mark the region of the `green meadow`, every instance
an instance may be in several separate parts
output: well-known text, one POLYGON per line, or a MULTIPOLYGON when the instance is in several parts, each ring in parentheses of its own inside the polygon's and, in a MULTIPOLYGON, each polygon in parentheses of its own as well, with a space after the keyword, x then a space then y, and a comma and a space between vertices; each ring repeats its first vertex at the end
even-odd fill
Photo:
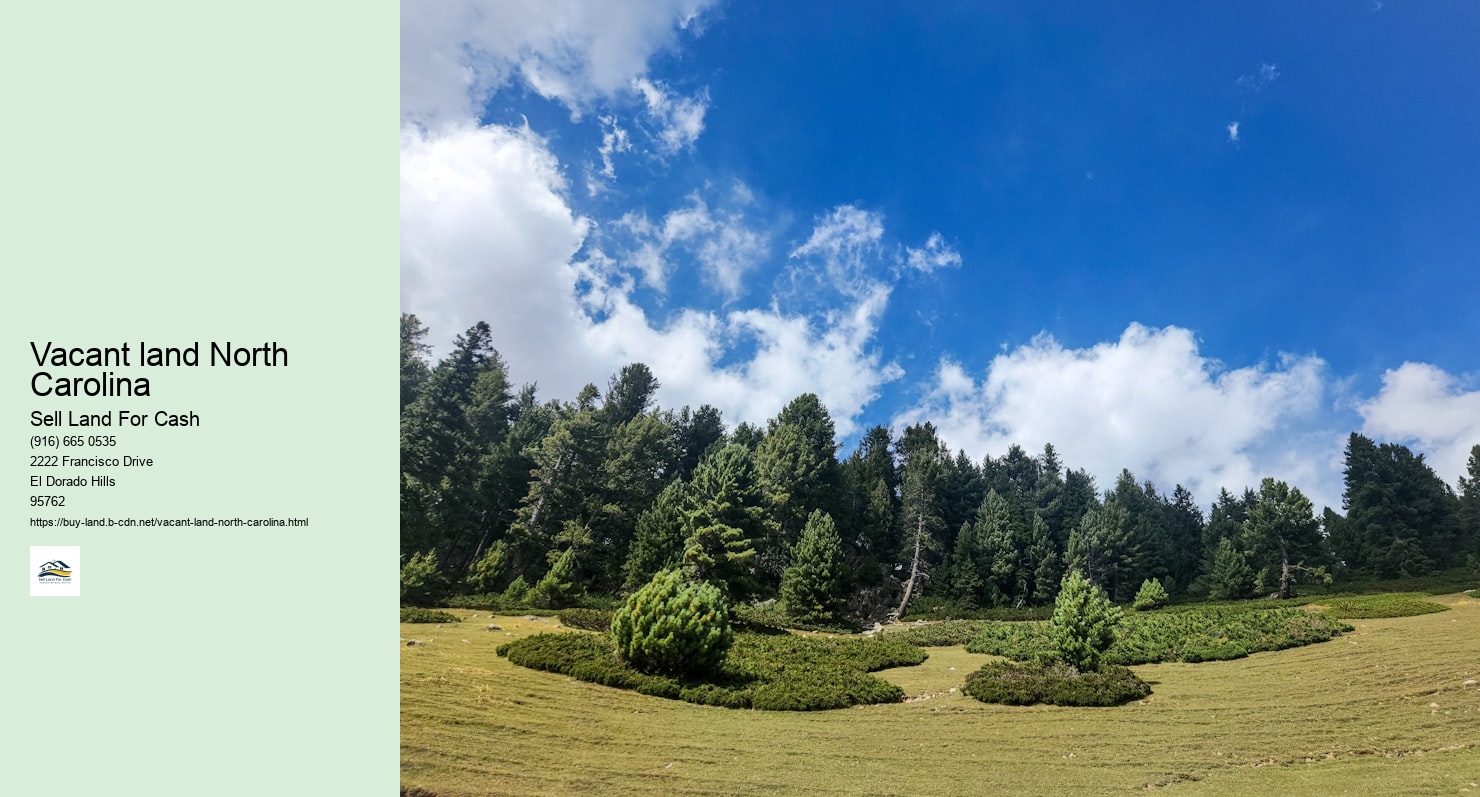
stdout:
POLYGON ((904 702, 816 712, 735 710, 651 697, 513 665, 494 653, 499 645, 536 633, 562 630, 555 616, 534 620, 453 609, 461 623, 401 625, 402 783, 427 795, 852 795, 1087 794, 1158 790, 1191 794, 1480 794, 1480 601, 1469 593, 1427 597, 1451 610, 1405 617, 1346 619, 1355 629, 1322 643, 1228 661, 1142 665, 1131 668, 1154 689, 1146 700, 1114 708, 1013 707, 983 704, 960 693, 966 675, 994 658, 955 646, 930 648, 925 663, 877 673, 905 690, 904 702))

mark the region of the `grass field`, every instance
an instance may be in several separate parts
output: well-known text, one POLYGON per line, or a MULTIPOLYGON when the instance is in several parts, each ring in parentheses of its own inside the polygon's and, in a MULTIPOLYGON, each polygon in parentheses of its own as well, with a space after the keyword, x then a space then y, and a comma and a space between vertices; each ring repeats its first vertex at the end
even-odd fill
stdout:
POLYGON ((1006 707, 983 704, 959 693, 965 676, 990 658, 954 647, 931 648, 925 664, 881 672, 912 696, 904 703, 805 713, 728 710, 648 697, 515 666, 493 654, 497 644, 557 626, 555 617, 534 621, 456 610, 468 620, 454 625, 401 625, 402 781, 445 797, 506 794, 695 795, 925 795, 1110 793, 1154 789, 1191 794, 1320 794, 1391 795, 1480 794, 1480 598, 1459 594, 1431 598, 1453 610, 1413 617, 1351 621, 1356 630, 1325 643, 1225 662, 1134 666, 1155 691, 1147 700, 1117 708, 1006 707), (504 630, 484 630, 491 620, 504 630))

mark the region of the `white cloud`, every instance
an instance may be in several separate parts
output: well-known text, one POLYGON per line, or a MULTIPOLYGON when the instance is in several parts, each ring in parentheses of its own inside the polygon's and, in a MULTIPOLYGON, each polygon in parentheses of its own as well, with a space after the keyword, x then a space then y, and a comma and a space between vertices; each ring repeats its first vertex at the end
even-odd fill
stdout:
POLYGON ((1280 74, 1276 65, 1269 63, 1261 63, 1260 67, 1252 73, 1240 77, 1234 82, 1241 88, 1253 92, 1259 91, 1277 80, 1280 74))
POLYGON ((487 125, 428 135, 414 128, 403 129, 401 156, 401 303, 404 310, 418 314, 431 329, 431 341, 444 354, 452 337, 482 319, 493 327, 496 344, 510 357, 517 379, 547 379, 566 385, 601 378, 595 362, 565 347, 588 324, 571 296, 578 274, 569 263, 586 238, 590 222, 573 214, 564 198, 566 184, 557 161, 540 138, 527 130, 487 125))
POLYGON ((1465 472, 1468 455, 1473 446, 1480 443, 1480 390, 1466 391, 1454 376, 1432 365, 1405 361, 1398 369, 1385 371, 1379 395, 1357 405, 1363 420, 1362 433, 1379 440, 1410 444, 1426 455, 1426 459, 1439 475, 1453 486, 1465 472))
POLYGON ((789 254, 798 267, 792 270, 794 289, 806 291, 812 288, 809 284, 815 276, 826 277, 826 285, 847 296, 862 297, 874 291, 881 283, 874 273, 882 250, 883 222, 882 216, 850 204, 837 207, 818 219, 808 240, 789 254))
MULTIPOLYGON (((902 376, 898 365, 884 361, 873 344, 891 291, 878 280, 852 280, 843 299, 812 315, 784 312, 775 305, 716 311, 689 307, 657 321, 636 302, 634 270, 660 291, 674 266, 667 262, 677 250, 689 254, 709 282, 734 301, 748 272, 769 255, 769 237, 748 225, 741 211, 713 207, 697 196, 657 222, 633 213, 607 226, 632 235, 635 245, 615 258, 601 250, 596 223, 573 212, 564 168, 543 138, 526 128, 479 123, 483 107, 497 90, 516 82, 569 108, 573 119, 617 98, 639 96, 661 155, 689 149, 703 130, 708 93, 685 97, 645 76, 650 56, 674 45, 710 0, 593 3, 576 0, 517 1, 502 3, 403 4, 402 36, 401 246, 403 311, 417 313, 430 328, 433 351, 445 355, 455 334, 486 320, 516 382, 538 381, 543 398, 571 398, 587 381, 599 383, 629 362, 646 362, 664 384, 658 399, 666 406, 713 404, 725 412, 727 422, 762 422, 801 392, 818 392, 844 436, 858 430, 857 418, 883 385, 902 376)), ((878 251, 883 220, 865 213, 862 244, 828 224, 849 219, 849 207, 826 216, 800 254, 863 273, 856 254, 878 251)), ((601 117, 600 163, 586 165, 587 190, 598 194, 617 175, 616 155, 632 150, 634 136, 611 114, 601 117)), ((736 184, 725 207, 746 207, 754 201, 747 187, 736 184)))
POLYGON ((1230 142, 1235 143, 1239 143, 1239 134, 1240 122, 1235 121, 1228 124, 1226 128, 1230 142))
POLYGON ((956 250, 944 241, 939 232, 932 232, 928 237, 923 248, 906 248, 906 262, 908 266, 924 273, 929 273, 939 268, 960 267, 963 259, 956 250))
POLYGON ((644 214, 628 213, 615 225, 630 233, 637 243, 623 252, 622 259, 643 274, 645 284, 660 292, 666 291, 667 276, 674 267, 671 252, 681 250, 691 255, 701 268, 705 280, 730 300, 738 298, 743 290, 742 278, 769 255, 768 237, 762 232, 749 226, 741 212, 712 211, 706 202, 696 193, 690 196, 688 205, 670 212, 660 224, 653 224, 644 214))
POLYGON ((1299 432, 1296 428, 1318 413, 1324 392, 1322 360, 1284 356, 1274 368, 1259 366, 1228 370, 1201 355, 1191 331, 1176 327, 1155 329, 1132 323, 1117 341, 1068 350, 1047 334, 996 357, 979 383, 954 361, 941 361, 933 389, 919 404, 896 419, 897 426, 931 419, 952 448, 963 448, 974 457, 999 456, 1014 442, 1032 451, 1052 442, 1070 467, 1085 467, 1103 488, 1111 486, 1122 467, 1168 491, 1178 482, 1189 488, 1205 506, 1213 500, 1221 486, 1237 491, 1270 475, 1302 488, 1318 505, 1340 506, 1340 475, 1328 458, 1312 457, 1313 449, 1327 452, 1340 445, 1338 436, 1322 431, 1299 432))
POLYGON ((648 118, 658 127, 653 135, 662 154, 673 154, 692 147, 704 129, 704 118, 709 102, 707 91, 702 91, 692 97, 682 97, 670 91, 665 84, 654 82, 646 78, 637 78, 632 81, 632 86, 644 99, 648 118))
MULTIPOLYGON (((614 180, 616 176, 614 158, 615 154, 628 152, 632 148, 630 138, 626 130, 620 126, 614 116, 606 115, 599 120, 602 130, 602 142, 597 151, 603 164, 599 174, 608 181, 614 180)), ((592 193, 597 191, 593 186, 592 193)))
MULTIPOLYGON (((486 125, 430 134, 411 127, 403 132, 401 167, 402 309, 418 314, 432 330, 430 343, 443 354, 453 336, 480 320, 488 322, 516 382, 538 381, 545 397, 571 398, 587 382, 599 383, 629 362, 646 362, 664 385, 659 398, 665 406, 712 404, 724 410, 728 423, 764 421, 801 392, 816 392, 832 412, 841 435, 857 431, 856 419, 884 384, 902 375, 898 365, 884 362, 872 346, 890 291, 882 285, 818 318, 784 313, 774 307, 718 312, 687 308, 665 323, 654 322, 632 299, 633 286, 624 266, 596 250, 576 260, 592 226, 570 210, 560 166, 542 139, 528 130, 486 125)), ((655 226, 638 216, 629 222, 641 232, 694 245, 700 259, 722 264, 727 253, 747 250, 726 237, 747 234, 696 200, 655 226)))
POLYGON ((677 44, 680 32, 688 29, 713 0, 615 0, 600 3, 583 0, 513 0, 506 2, 455 1, 401 4, 401 100, 403 120, 432 127, 480 118, 481 107, 495 91, 517 77, 538 94, 562 103, 578 116, 596 99, 626 90, 645 73, 650 56, 677 44))

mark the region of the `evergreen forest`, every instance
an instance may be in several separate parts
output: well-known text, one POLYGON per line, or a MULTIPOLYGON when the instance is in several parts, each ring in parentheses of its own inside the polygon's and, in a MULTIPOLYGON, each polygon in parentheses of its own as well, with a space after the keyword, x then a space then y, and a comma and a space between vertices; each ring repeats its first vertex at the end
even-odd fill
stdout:
POLYGON ((1345 448, 1343 507, 1317 509, 1298 487, 1273 475, 1254 487, 1220 490, 1206 516, 1198 498, 1179 484, 1166 489, 1123 469, 1110 485, 1063 461, 1052 444, 1032 453, 1016 445, 979 461, 951 448, 931 423, 869 429, 843 458, 829 411, 813 393, 797 395, 763 425, 728 424, 713 406, 662 408, 654 402, 660 384, 646 364, 630 363, 600 388, 590 383, 570 400, 540 398, 534 385, 517 386, 483 322, 460 334, 445 358, 431 362, 424 325, 413 315, 401 315, 400 551, 403 605, 499 609, 609 607, 671 568, 714 586, 730 603, 771 605, 795 622, 845 626, 928 612, 951 617, 1052 606, 1065 575, 1076 570, 1116 603, 1129 604, 1151 583, 1172 600, 1295 597, 1303 584, 1353 578, 1407 578, 1457 567, 1480 568, 1480 443, 1471 449, 1466 472, 1452 488, 1409 448, 1351 433, 1345 448))

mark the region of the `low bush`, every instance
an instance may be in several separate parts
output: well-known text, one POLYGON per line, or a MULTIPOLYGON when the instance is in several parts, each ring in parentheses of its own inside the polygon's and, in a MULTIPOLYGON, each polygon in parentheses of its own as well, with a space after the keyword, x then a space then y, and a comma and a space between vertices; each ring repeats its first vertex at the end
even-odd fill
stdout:
POLYGON ((557 615, 559 622, 568 627, 594 631, 606 632, 610 630, 614 612, 602 609, 572 608, 560 611, 557 615))
POLYGON ((859 628, 838 622, 810 622, 796 619, 785 612, 777 602, 758 605, 738 603, 731 606, 731 619, 737 624, 757 631, 793 629, 825 633, 854 634, 858 632, 859 628))
POLYGON ((450 612, 410 607, 403 607, 400 611, 400 623, 454 623, 462 621, 460 617, 450 612))
POLYGON ((967 677, 963 692, 984 702, 1017 705, 1047 704, 1063 706, 1115 706, 1143 698, 1151 693, 1150 687, 1130 670, 1122 666, 1106 665, 1097 671, 1081 672, 1070 665, 1060 662, 1035 662, 1031 663, 991 662, 967 677))
POLYGON ((1449 607, 1435 602, 1424 600, 1417 594, 1381 594, 1374 595, 1333 598, 1318 601, 1316 605, 1326 614, 1341 619, 1370 619, 1404 617, 1447 611, 1449 607))
POLYGON ((481 593, 475 594, 453 596, 443 601, 447 607, 452 608, 492 611, 505 609, 501 604, 499 593, 481 593))
POLYGON ((949 620, 915 625, 888 627, 882 632, 881 637, 922 647, 936 647, 964 645, 973 640, 993 625, 1005 625, 1005 623, 993 623, 981 620, 949 620))
POLYGON ((573 633, 551 634, 537 634, 499 646, 497 653, 517 665, 565 674, 580 680, 705 705, 766 710, 820 710, 875 703, 897 702, 904 697, 901 688, 868 673, 891 667, 923 663, 927 655, 922 649, 897 641, 854 639, 831 639, 739 633, 724 660, 715 670, 702 676, 679 677, 643 673, 620 660, 611 637, 573 633))
POLYGON ((927 596, 911 602, 908 612, 902 619, 907 621, 922 620, 991 620, 1014 621, 1046 620, 1052 616, 1053 605, 1014 607, 965 607, 937 596, 927 596))
MULTIPOLYGON (((1161 662, 1198 662, 1241 658, 1255 652, 1278 650, 1325 641, 1352 627, 1333 617, 1296 608, 1248 610, 1217 606, 1129 615, 1122 621, 1119 638, 1104 654, 1103 660, 1109 664, 1132 665, 1161 662)), ((1054 649, 1045 623, 990 623, 965 648, 969 652, 999 655, 1018 661, 1031 661, 1054 649)))

